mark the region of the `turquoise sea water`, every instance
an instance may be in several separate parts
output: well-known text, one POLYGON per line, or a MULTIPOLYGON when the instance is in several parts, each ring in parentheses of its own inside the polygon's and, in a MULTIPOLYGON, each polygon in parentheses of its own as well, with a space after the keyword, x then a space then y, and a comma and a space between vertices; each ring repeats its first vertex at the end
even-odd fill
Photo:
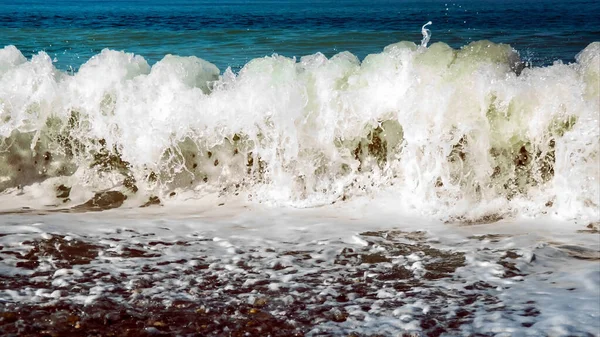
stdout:
POLYGON ((28 57, 40 51, 45 51, 54 58, 59 69, 75 69, 105 48, 128 51, 144 56, 151 64, 163 58, 165 54, 193 55, 215 63, 222 71, 229 66, 237 70, 251 59, 275 53, 286 56, 300 56, 321 52, 328 57, 346 49, 361 58, 370 53, 379 52, 384 46, 403 40, 419 42, 421 38, 420 26, 431 20, 432 42, 442 41, 457 49, 472 41, 488 39, 494 42, 508 43, 520 52, 522 58, 536 65, 546 65, 558 60, 572 62, 576 54, 590 43, 600 38, 600 2, 593 0, 563 1, 548 0, 534 1, 464 1, 416 0, 334 1, 264 0, 254 1, 195 1, 187 0, 155 1, 122 0, 96 1, 85 0, 29 1, 12 1, 0 0, 0 47, 13 44, 28 57))

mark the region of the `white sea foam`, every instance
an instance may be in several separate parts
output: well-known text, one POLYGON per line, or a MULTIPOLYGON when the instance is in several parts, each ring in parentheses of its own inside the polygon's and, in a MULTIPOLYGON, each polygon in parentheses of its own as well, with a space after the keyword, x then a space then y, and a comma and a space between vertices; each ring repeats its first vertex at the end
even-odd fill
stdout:
POLYGON ((414 210, 445 219, 475 219, 519 213, 534 216, 549 213, 565 218, 598 218, 600 205, 599 124, 600 43, 592 43, 576 57, 577 63, 525 69, 511 47, 480 40, 457 51, 440 42, 420 49, 414 43, 402 42, 387 47, 380 53, 367 56, 362 62, 347 51, 328 58, 319 53, 296 60, 277 55, 251 60, 235 75, 229 68, 222 73, 211 63, 197 58, 169 55, 151 67, 141 56, 104 49, 72 75, 56 70, 48 54, 41 52, 28 60, 12 45, 0 50, 0 186, 11 199, 35 195, 40 206, 56 204, 55 189, 61 183, 71 188, 71 197, 63 204, 69 206, 86 200, 96 191, 129 187, 130 203, 139 202, 153 194, 164 200, 173 190, 180 196, 198 198, 214 192, 230 195, 239 193, 255 201, 306 207, 345 201, 363 195, 384 199, 401 209, 414 210))

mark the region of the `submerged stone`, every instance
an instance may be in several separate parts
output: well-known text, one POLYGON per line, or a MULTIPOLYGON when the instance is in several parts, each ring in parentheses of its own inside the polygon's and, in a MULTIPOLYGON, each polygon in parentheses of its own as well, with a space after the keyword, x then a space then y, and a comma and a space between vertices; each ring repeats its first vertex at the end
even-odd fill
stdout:
POLYGON ((120 207, 127 198, 123 193, 116 191, 99 192, 91 199, 85 203, 77 206, 73 207, 73 210, 80 211, 101 211, 120 207))
POLYGON ((56 197, 59 198, 68 198, 70 194, 71 188, 72 187, 68 187, 62 184, 56 188, 57 193, 56 197))

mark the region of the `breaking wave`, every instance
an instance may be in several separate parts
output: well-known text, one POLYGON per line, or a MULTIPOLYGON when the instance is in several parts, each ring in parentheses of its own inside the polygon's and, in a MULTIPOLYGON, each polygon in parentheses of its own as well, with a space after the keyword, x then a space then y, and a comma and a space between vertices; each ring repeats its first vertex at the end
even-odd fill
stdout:
POLYGON ((346 201, 360 196, 391 196, 398 207, 417 210, 437 217, 466 219, 515 213, 533 215, 555 213, 562 217, 598 216, 600 189, 600 99, 600 42, 591 43, 570 65, 558 62, 548 67, 526 67, 511 46, 478 40, 456 51, 442 42, 420 47, 408 41, 387 46, 381 53, 369 55, 362 61, 347 51, 328 58, 319 53, 296 60, 276 55, 252 60, 236 74, 229 69, 221 73, 213 64, 198 58, 168 55, 152 66, 141 56, 105 49, 71 74, 56 69, 47 53, 41 52, 28 60, 14 45, 0 49, 0 192, 14 195, 25 186, 37 186, 69 203, 69 190, 118 191, 159 201, 175 193, 245 195, 255 201, 306 207, 346 201))

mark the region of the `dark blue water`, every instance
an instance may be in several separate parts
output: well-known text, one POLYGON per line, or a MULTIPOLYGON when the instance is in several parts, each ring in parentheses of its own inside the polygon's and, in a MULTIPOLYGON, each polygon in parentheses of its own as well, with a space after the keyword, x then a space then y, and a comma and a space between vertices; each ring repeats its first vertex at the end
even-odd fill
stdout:
POLYGON ((368 54, 378 52, 386 45, 403 40, 419 42, 421 38, 420 28, 427 21, 433 21, 431 42, 442 41, 458 48, 472 41, 487 39, 497 42, 508 43, 520 52, 521 56, 535 65, 551 64, 555 60, 572 61, 575 55, 591 42, 600 40, 600 0, 565 1, 543 0, 529 1, 525 0, 417 1, 413 0, 333 1, 269 0, 200 1, 184 0, 159 1, 117 0, 101 1, 79 0, 58 0, 12 1, 0 0, 0 47, 15 44, 27 57, 42 50, 55 57, 60 69, 76 68, 104 48, 123 50, 142 55, 152 64, 167 54, 194 55, 214 63, 222 70, 229 66, 238 69, 251 59, 275 53, 287 56, 300 56, 320 52, 328 56, 347 50, 362 58, 368 54))

